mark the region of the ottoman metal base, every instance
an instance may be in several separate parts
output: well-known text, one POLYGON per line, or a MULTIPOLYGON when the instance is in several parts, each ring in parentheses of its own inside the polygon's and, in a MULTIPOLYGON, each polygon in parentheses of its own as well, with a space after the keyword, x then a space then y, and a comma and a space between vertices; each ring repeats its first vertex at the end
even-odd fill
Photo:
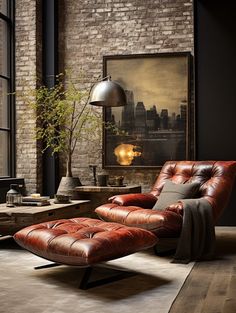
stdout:
MULTIPOLYGON (((104 265, 98 264, 94 266, 92 266, 84 267, 84 272, 79 284, 79 288, 85 290, 96 287, 100 286, 117 281, 137 275, 137 272, 131 271, 122 271, 110 266, 109 267, 104 265), (112 276, 94 280, 91 280, 93 271, 96 270, 96 267, 101 267, 108 268, 113 271, 112 276)), ((50 263, 50 264, 43 265, 35 267, 33 268, 36 270, 50 268, 60 266, 63 264, 54 263, 50 263)))

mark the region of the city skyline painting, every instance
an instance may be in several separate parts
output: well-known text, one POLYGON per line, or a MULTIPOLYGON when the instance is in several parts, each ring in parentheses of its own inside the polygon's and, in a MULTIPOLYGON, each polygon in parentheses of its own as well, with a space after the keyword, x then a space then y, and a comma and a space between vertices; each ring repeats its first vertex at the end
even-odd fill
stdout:
MULTIPOLYGON (((120 151, 119 146, 125 147, 124 144, 128 147, 133 147, 133 151, 128 153, 134 155, 128 167, 155 167, 162 166, 166 160, 179 160, 188 158, 189 98, 189 53, 161 54, 118 56, 110 56, 104 57, 104 76, 109 75, 124 88, 126 93, 127 103, 126 107, 110 108, 106 108, 104 112, 104 121, 114 124, 120 131, 115 133, 105 129, 104 134, 103 147, 105 152, 103 162, 104 167, 118 167, 125 163, 120 161, 121 159, 113 151, 120 151)), ((123 155, 127 152, 122 151, 123 155)))

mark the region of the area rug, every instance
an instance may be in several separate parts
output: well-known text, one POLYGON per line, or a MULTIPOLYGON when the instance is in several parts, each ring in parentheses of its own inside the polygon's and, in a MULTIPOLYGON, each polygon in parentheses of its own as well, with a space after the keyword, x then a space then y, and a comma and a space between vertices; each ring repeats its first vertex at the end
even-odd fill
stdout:
POLYGON ((67 266, 63 266, 38 270, 34 270, 34 266, 47 264, 48 262, 21 249, 11 239, 6 241, 0 241, 0 312, 17 313, 21 312, 28 313, 78 313, 82 312, 91 313, 132 313, 136 312, 159 313, 164 313, 168 312, 173 302, 190 272, 194 264, 192 263, 186 265, 170 263, 172 257, 157 257, 151 249, 147 251, 138 253, 112 261, 108 262, 109 265, 125 270, 131 270, 136 272, 136 275, 113 283, 86 290, 82 290, 78 289, 79 280, 82 273, 82 269, 67 266))

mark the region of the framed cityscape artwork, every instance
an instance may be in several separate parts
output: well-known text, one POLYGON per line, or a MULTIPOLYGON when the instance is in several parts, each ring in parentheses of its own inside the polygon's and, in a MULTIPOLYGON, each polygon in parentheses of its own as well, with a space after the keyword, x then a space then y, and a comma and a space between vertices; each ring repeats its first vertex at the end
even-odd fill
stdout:
POLYGON ((127 101, 127 105, 123 107, 118 107, 104 108, 103 114, 104 120, 103 153, 103 168, 125 167, 129 168, 138 167, 161 167, 167 160, 185 160, 190 159, 190 123, 191 119, 190 90, 190 52, 183 53, 168 53, 140 55, 104 56, 103 63, 104 77, 110 75, 112 80, 118 82, 125 90, 127 101))

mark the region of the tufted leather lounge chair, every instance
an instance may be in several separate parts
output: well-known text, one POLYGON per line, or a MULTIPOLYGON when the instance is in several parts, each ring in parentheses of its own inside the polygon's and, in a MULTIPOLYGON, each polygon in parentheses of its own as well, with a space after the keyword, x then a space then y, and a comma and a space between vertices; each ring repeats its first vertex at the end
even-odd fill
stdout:
POLYGON ((120 223, 129 226, 139 227, 153 232, 158 238, 179 237, 183 219, 183 206, 181 201, 172 204, 162 211, 151 210, 158 198, 167 179, 179 184, 188 182, 192 183, 196 182, 200 183, 198 198, 204 197, 212 205, 214 224, 218 220, 229 199, 233 184, 236 171, 236 161, 167 161, 164 165, 150 193, 118 195, 110 198, 111 203, 105 204, 99 207, 95 211, 102 220, 107 221, 120 223))
POLYGON ((154 246, 158 255, 159 238, 178 237, 182 228, 183 214, 183 206, 181 201, 172 204, 162 211, 152 210, 159 196, 166 181, 171 180, 178 184, 190 182, 197 182, 200 186, 198 197, 203 197, 210 203, 213 211, 214 222, 217 221, 228 201, 233 185, 236 169, 236 161, 175 161, 165 163, 150 193, 118 195, 111 198, 112 203, 104 204, 96 209, 97 214, 105 221, 116 222, 120 224, 107 223, 89 218, 78 218, 67 220, 60 220, 33 225, 22 229, 14 235, 14 239, 24 248, 37 255, 57 263, 48 264, 37 268, 56 266, 62 264, 85 266, 86 270, 80 284, 80 288, 86 289, 125 277, 120 274, 110 278, 89 282, 92 271, 92 266, 97 263, 118 258, 154 246), (126 226, 134 226, 139 228, 128 227, 126 226))

